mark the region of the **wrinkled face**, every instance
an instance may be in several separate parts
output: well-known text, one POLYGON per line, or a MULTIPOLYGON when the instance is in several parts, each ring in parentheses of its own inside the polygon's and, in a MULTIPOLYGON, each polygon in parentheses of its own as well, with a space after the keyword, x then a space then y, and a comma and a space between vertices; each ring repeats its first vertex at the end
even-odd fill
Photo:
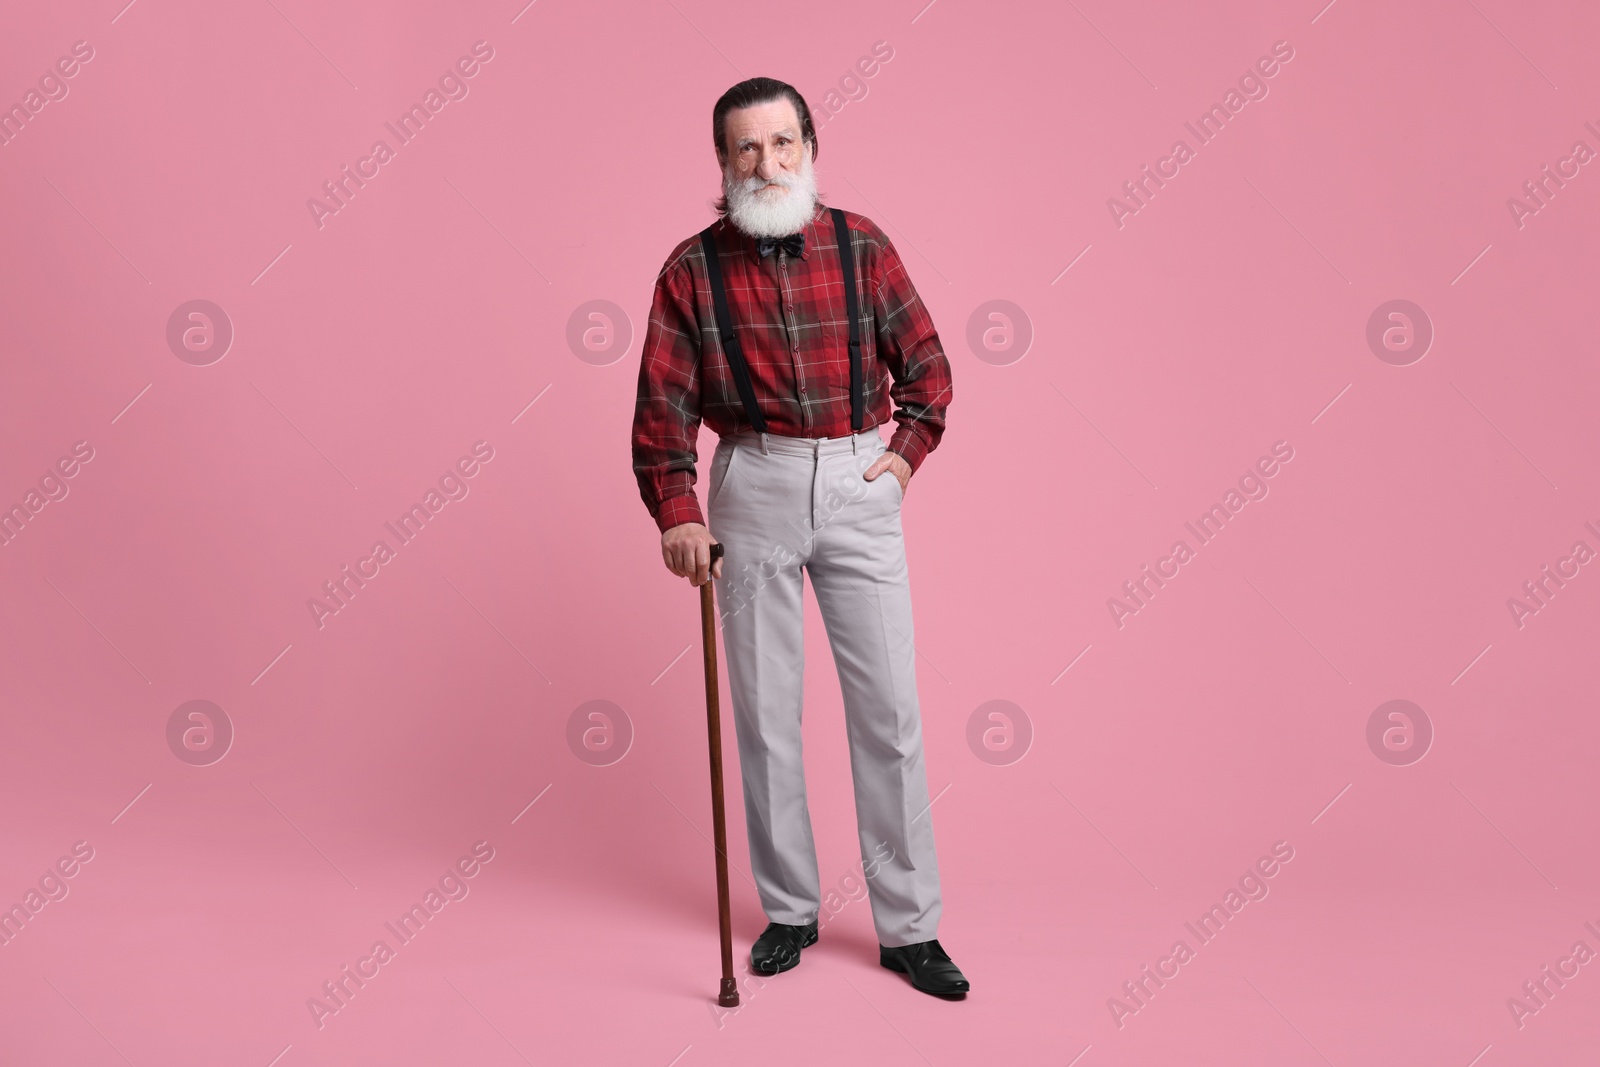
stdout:
POLYGON ((727 179, 737 182, 747 182, 753 177, 766 183, 754 192, 759 201, 777 201, 789 196, 789 189, 776 176, 797 176, 803 171, 803 159, 809 150, 801 138, 800 121, 793 105, 788 99, 779 100, 730 111, 725 120, 725 149, 717 157, 727 179))

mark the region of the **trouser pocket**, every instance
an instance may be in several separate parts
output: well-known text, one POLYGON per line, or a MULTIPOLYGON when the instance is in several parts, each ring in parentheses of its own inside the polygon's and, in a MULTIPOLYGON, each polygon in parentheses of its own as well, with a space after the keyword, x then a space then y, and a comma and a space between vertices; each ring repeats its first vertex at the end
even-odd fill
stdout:
POLYGON ((707 502, 708 509, 713 506, 721 494, 738 451, 738 446, 730 442, 725 444, 720 441, 715 451, 709 475, 709 484, 707 502))

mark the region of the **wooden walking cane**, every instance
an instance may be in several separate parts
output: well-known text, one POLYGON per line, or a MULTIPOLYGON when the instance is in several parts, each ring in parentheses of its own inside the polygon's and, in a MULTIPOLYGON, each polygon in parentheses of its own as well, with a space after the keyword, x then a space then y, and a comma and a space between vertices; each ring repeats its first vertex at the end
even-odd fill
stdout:
MULTIPOLYGON (((740 1001, 733 970, 731 919, 724 805, 715 618, 712 580, 708 572, 707 581, 701 585, 701 610, 707 702, 707 715, 710 762, 714 844, 715 848, 722 974, 718 1003, 725 1007, 737 1007, 740 1001)), ((712 567, 725 551, 721 542, 710 545, 710 559, 712 567)))

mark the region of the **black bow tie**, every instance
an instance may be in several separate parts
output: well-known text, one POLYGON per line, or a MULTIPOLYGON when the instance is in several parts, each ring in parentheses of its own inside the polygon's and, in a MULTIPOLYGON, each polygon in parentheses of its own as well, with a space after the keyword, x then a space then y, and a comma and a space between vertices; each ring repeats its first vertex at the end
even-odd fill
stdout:
POLYGON ((776 238, 765 236, 757 238, 757 249, 761 258, 765 258, 773 254, 776 249, 780 247, 791 257, 798 257, 802 254, 805 234, 801 232, 781 238, 776 238))

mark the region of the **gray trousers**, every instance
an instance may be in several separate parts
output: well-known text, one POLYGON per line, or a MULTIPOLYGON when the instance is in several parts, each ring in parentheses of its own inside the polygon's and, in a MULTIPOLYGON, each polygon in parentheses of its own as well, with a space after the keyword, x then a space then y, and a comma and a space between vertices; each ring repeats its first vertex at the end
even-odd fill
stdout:
POLYGON ((875 427, 852 436, 818 440, 749 432, 720 439, 711 466, 707 504, 708 529, 726 551, 716 589, 735 720, 753 874, 768 921, 800 926, 819 918, 821 891, 803 770, 801 726, 803 666, 802 568, 810 578, 830 642, 844 702, 862 862, 879 942, 892 947, 936 938, 941 899, 922 743, 908 574, 900 513, 903 491, 890 470, 869 481, 861 474, 887 447, 875 427))

